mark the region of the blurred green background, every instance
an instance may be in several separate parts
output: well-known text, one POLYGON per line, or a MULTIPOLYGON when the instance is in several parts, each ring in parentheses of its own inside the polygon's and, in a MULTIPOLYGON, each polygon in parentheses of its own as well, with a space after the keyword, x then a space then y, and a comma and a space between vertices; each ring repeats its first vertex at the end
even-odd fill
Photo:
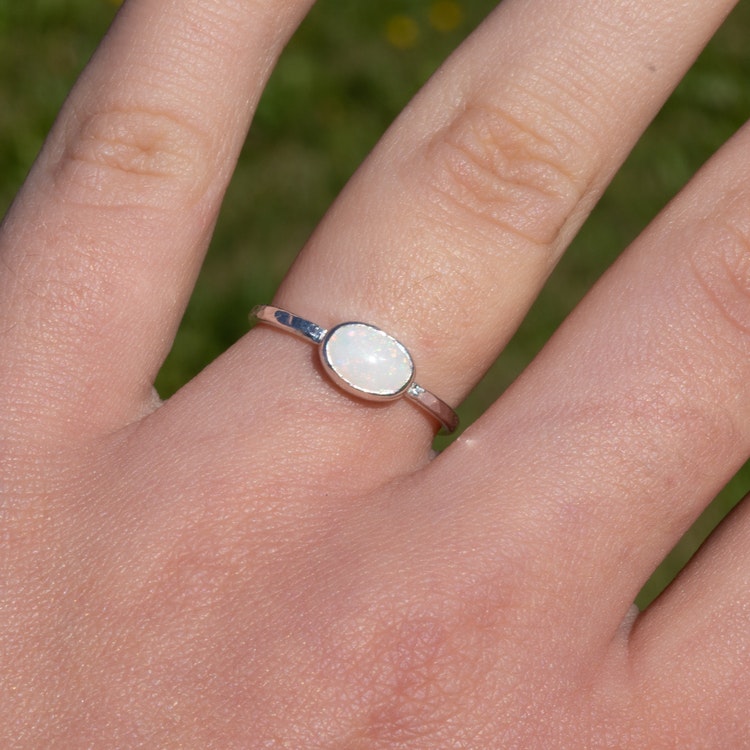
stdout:
MULTIPOLYGON (((493 0, 380 0, 376 3, 320 0, 285 52, 263 98, 228 195, 206 264, 171 354, 156 385, 166 397, 244 333, 247 327, 246 311, 256 303, 269 300, 288 265, 339 190, 397 113, 443 60, 494 6, 493 0)), ((521 329, 493 369, 460 410, 464 426, 477 417, 521 371, 598 276, 696 170, 750 115, 750 4, 741 3, 650 128, 576 240, 521 329)), ((4 213, 33 160, 64 96, 118 9, 114 0, 0 0, 0 213, 4 213)), ((643 607, 661 590, 720 519, 739 501, 750 483, 750 467, 746 466, 684 539, 638 598, 643 607)))

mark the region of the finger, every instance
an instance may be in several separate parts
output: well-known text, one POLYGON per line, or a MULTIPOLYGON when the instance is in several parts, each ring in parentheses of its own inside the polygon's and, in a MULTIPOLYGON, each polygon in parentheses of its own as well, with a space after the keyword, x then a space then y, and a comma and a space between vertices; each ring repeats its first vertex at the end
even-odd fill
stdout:
POLYGON ((745 700, 750 693, 750 653, 748 646, 750 583, 750 507, 746 501, 730 516, 673 584, 637 622, 630 639, 633 673, 638 676, 638 690, 653 697, 653 706, 658 703, 671 707, 659 717, 647 717, 668 736, 678 738, 705 737, 704 746, 743 747, 750 732, 750 718, 745 700))
POLYGON ((52 421, 65 412, 66 430, 73 424, 110 428, 133 419, 151 402, 152 381, 168 349, 196 275, 224 192, 255 106, 276 56, 312 0, 196 0, 131 0, 124 5, 114 25, 69 98, 25 186, 7 218, 0 238, 4 271, 0 279, 0 310, 4 379, 15 398, 28 395, 27 416, 52 421))
POLYGON ((529 557, 530 588, 560 616, 578 621, 583 606, 598 634, 609 638, 648 577, 712 498, 740 468, 750 454, 750 265, 748 261, 750 130, 747 126, 711 161, 598 284, 519 381, 446 457, 445 468, 434 467, 440 482, 443 472, 474 465, 468 491, 480 501, 465 508, 489 545, 500 545, 508 534, 529 557), (562 586, 568 593, 563 599, 554 595, 562 586))
MULTIPOLYGON (((361 320, 378 326, 399 339, 413 354, 418 382, 451 404, 457 403, 481 376, 516 327, 556 261, 630 147, 731 5, 727 2, 632 3, 616 12, 598 2, 554 3, 517 1, 504 3, 414 101, 348 187, 299 258, 276 297, 275 303, 326 328, 346 320, 361 320)), ((294 401, 299 422, 332 436, 328 442, 359 453, 374 442, 403 468, 423 462, 436 425, 405 400, 383 408, 367 408, 331 388, 310 366, 312 354, 299 342, 269 330, 257 330, 245 342, 244 356, 227 359, 215 380, 228 378, 235 393, 248 378, 247 361, 252 361, 253 392, 245 403, 254 420, 282 381, 285 399, 294 401)))

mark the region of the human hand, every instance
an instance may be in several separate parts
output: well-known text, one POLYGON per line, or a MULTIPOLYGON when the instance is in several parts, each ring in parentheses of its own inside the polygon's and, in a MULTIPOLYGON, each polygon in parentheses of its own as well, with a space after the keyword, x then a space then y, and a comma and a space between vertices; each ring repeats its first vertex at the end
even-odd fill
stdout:
MULTIPOLYGON (((637 618, 629 605, 652 569, 748 455, 750 315, 747 208, 748 132, 737 135, 619 260, 510 390, 437 459, 430 452, 435 425, 408 401, 368 405, 339 392, 314 368, 309 346, 260 325, 163 405, 151 388, 181 317, 249 120, 275 58, 311 2, 296 0, 130 0, 78 85, 1 230, 0 484, 2 499, 0 736, 5 747, 387 748, 740 747, 748 745, 748 519, 741 509, 658 603, 637 618)), ((410 347, 422 383, 450 403, 459 403, 508 341, 553 266, 646 124, 733 4, 716 0, 614 3, 507 0, 439 72, 383 139, 310 240, 274 301, 325 326, 357 318, 382 327, 410 347)))

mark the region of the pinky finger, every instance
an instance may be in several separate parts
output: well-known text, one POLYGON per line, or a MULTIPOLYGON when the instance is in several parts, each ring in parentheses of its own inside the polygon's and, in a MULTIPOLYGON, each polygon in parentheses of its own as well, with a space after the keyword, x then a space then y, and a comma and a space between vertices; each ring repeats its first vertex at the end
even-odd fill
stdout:
POLYGON ((631 637, 631 651, 639 685, 638 693, 652 696, 651 704, 669 708, 646 718, 667 739, 682 738, 681 744, 668 746, 695 747, 695 738, 701 737, 701 747, 732 748, 748 747, 750 740, 750 542, 750 500, 750 495, 726 520, 672 585, 637 621, 631 637))

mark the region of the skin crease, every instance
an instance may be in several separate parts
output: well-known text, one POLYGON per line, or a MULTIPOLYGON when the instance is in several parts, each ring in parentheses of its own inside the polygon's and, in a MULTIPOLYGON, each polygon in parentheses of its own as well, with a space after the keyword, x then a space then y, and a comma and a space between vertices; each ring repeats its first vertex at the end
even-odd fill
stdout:
MULTIPOLYGON (((256 103, 277 56, 312 3, 301 0, 128 0, 71 96, 0 231, 0 582, 0 746, 11 748, 324 748, 331 750, 551 748, 738 748, 750 746, 749 521, 746 507, 736 511, 665 595, 644 614, 631 603, 652 569, 750 453, 750 294, 748 229, 750 130, 739 132, 694 178, 592 290, 514 386, 437 458, 430 447, 435 426, 410 403, 364 404, 334 389, 311 363, 311 347, 268 327, 258 326, 165 404, 154 398, 153 383, 181 317, 256 103)), ((387 330, 410 348, 424 386, 454 404, 465 396, 511 336, 554 265, 642 131, 733 5, 719 0, 644 2, 506 0, 419 93, 346 188, 300 255, 273 302, 324 325, 359 318, 387 330)))

